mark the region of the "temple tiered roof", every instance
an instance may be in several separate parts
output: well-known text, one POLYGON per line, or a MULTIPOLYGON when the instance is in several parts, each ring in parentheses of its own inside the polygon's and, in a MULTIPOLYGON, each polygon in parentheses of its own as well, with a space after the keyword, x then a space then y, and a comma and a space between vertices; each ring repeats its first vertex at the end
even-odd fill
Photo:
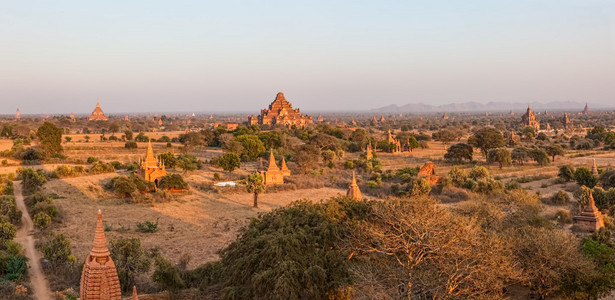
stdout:
POLYGON ((94 110, 89 118, 89 120, 101 121, 105 121, 109 119, 104 113, 101 108, 100 105, 99 101, 97 101, 96 106, 94 110))

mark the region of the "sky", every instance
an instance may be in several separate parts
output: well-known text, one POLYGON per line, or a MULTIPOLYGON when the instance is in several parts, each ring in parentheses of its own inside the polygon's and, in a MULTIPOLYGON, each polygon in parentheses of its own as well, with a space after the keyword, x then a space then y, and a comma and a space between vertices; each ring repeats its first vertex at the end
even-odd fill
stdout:
POLYGON ((435 105, 469 101, 488 102, 579 101, 615 106, 615 1, 607 0, 415 1, 260 0, 242 1, 18 1, 0 0, 0 114, 13 114, 18 107, 23 114, 56 113, 90 113, 99 98, 104 112, 190 112, 259 111, 273 101, 277 92, 283 92, 294 107, 310 111, 349 111, 366 110, 392 104, 423 103, 435 105))

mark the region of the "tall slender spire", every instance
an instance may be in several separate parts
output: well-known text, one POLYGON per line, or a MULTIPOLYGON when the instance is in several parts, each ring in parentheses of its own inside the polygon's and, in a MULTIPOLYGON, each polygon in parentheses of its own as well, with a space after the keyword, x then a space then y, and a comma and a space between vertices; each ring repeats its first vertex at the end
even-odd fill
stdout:
POLYGON ((133 285, 132 300, 138 300, 138 298, 136 286, 133 285))
POLYGON ((95 234, 93 248, 90 255, 97 257, 102 257, 109 256, 110 253, 107 247, 107 244, 104 232, 104 228, 102 218, 102 213, 99 208, 95 234))
POLYGON ((353 172, 352 181, 349 187, 347 192, 347 196, 353 199, 358 201, 362 199, 362 195, 360 190, 356 182, 355 174, 354 170, 353 172))
POLYGON ((275 157, 274 157, 272 149, 270 149, 270 154, 269 163, 267 171, 279 170, 275 161, 275 157))

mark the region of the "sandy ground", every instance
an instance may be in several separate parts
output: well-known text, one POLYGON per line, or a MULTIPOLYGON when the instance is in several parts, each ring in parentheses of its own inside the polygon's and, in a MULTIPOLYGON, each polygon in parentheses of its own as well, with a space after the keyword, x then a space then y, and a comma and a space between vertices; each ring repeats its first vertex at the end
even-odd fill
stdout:
POLYGON ((33 296, 35 299, 44 300, 51 299, 52 294, 47 280, 42 270, 40 261, 42 257, 41 253, 35 249, 35 240, 33 235, 34 227, 32 220, 27 210, 21 190, 21 182, 15 182, 15 189, 16 203, 18 208, 22 213, 22 224, 16 235, 15 240, 24 247, 29 266, 28 273, 33 291, 33 296))
POLYGON ((185 252, 191 256, 190 268, 202 264, 217 259, 217 251, 236 239, 238 230, 259 214, 288 204, 293 201, 301 199, 316 201, 345 193, 344 190, 327 188, 281 192, 259 195, 259 209, 252 208, 253 196, 245 192, 230 194, 205 193, 191 188, 191 194, 180 196, 178 200, 163 203, 145 204, 128 204, 123 200, 117 199, 100 188, 101 184, 117 174, 104 174, 100 175, 54 180, 49 181, 44 187, 46 192, 58 194, 62 199, 55 200, 62 213, 63 218, 61 223, 52 225, 55 231, 66 234, 71 242, 73 252, 81 261, 91 249, 94 233, 97 210, 102 208, 104 223, 114 229, 106 232, 108 242, 121 238, 139 238, 145 248, 160 247, 161 254, 176 262, 185 252), (139 233, 135 223, 148 221, 155 222, 158 218, 159 224, 157 233, 139 233))

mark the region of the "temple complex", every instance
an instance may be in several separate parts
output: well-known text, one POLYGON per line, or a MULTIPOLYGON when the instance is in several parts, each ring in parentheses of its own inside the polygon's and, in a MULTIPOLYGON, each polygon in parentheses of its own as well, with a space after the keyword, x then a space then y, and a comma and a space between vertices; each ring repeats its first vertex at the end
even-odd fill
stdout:
POLYGON ((526 127, 532 127, 539 131, 540 128, 540 123, 536 120, 535 115, 532 111, 530 107, 531 106, 528 106, 527 111, 522 117, 522 122, 521 124, 526 127))
POLYGON ((587 102, 586 104, 583 111, 582 112, 583 115, 588 115, 590 112, 587 102))
POLYGON ((283 181, 284 176, 290 176, 290 171, 286 165, 285 159, 282 160, 282 169, 278 168, 272 150, 270 152, 269 164, 266 170, 258 172, 263 176, 265 185, 284 184, 284 179, 283 181))
POLYGON ((593 197, 591 193, 589 193, 589 200, 587 204, 583 208, 579 215, 573 216, 573 223, 582 225, 588 228, 590 232, 596 231, 604 226, 603 216, 602 215, 595 205, 593 197))
POLYGON ((20 111, 18 107, 16 111, 15 119, 18 120, 20 119, 20 111))
POLYGON ((102 218, 102 213, 99 209, 93 248, 87 257, 84 264, 80 282, 80 300, 122 300, 120 284, 116 268, 106 244, 102 218))
POLYGON ((565 129, 568 129, 572 127, 572 121, 569 119, 568 114, 569 113, 564 113, 564 116, 562 121, 565 129))
POLYGON ((138 172, 141 177, 142 175, 146 181, 154 182, 158 186, 158 179, 166 175, 166 170, 164 162, 159 162, 154 155, 152 147, 149 141, 145 159, 138 161, 139 168, 138 172))
POLYGON ((248 116, 248 125, 254 125, 258 124, 263 125, 275 125, 279 124, 287 126, 304 126, 313 123, 312 117, 300 113, 299 109, 293 109, 291 103, 286 100, 283 93, 279 91, 274 101, 270 104, 268 109, 262 109, 261 113, 258 117, 254 116, 248 116))
POLYGON ((96 106, 89 119, 90 121, 94 120, 95 121, 105 121, 109 120, 109 119, 104 113, 100 107, 100 104, 98 100, 96 106))
POLYGON ((390 130, 388 130, 388 142, 391 143, 395 144, 395 149, 393 149, 392 153, 401 153, 402 151, 401 143, 397 139, 393 138, 393 137, 390 130))
POLYGON ((347 197, 349 197, 353 199, 354 200, 360 201, 362 198, 361 192, 358 185, 357 185, 355 177, 355 172, 353 171, 352 181, 348 189, 347 193, 347 197))

